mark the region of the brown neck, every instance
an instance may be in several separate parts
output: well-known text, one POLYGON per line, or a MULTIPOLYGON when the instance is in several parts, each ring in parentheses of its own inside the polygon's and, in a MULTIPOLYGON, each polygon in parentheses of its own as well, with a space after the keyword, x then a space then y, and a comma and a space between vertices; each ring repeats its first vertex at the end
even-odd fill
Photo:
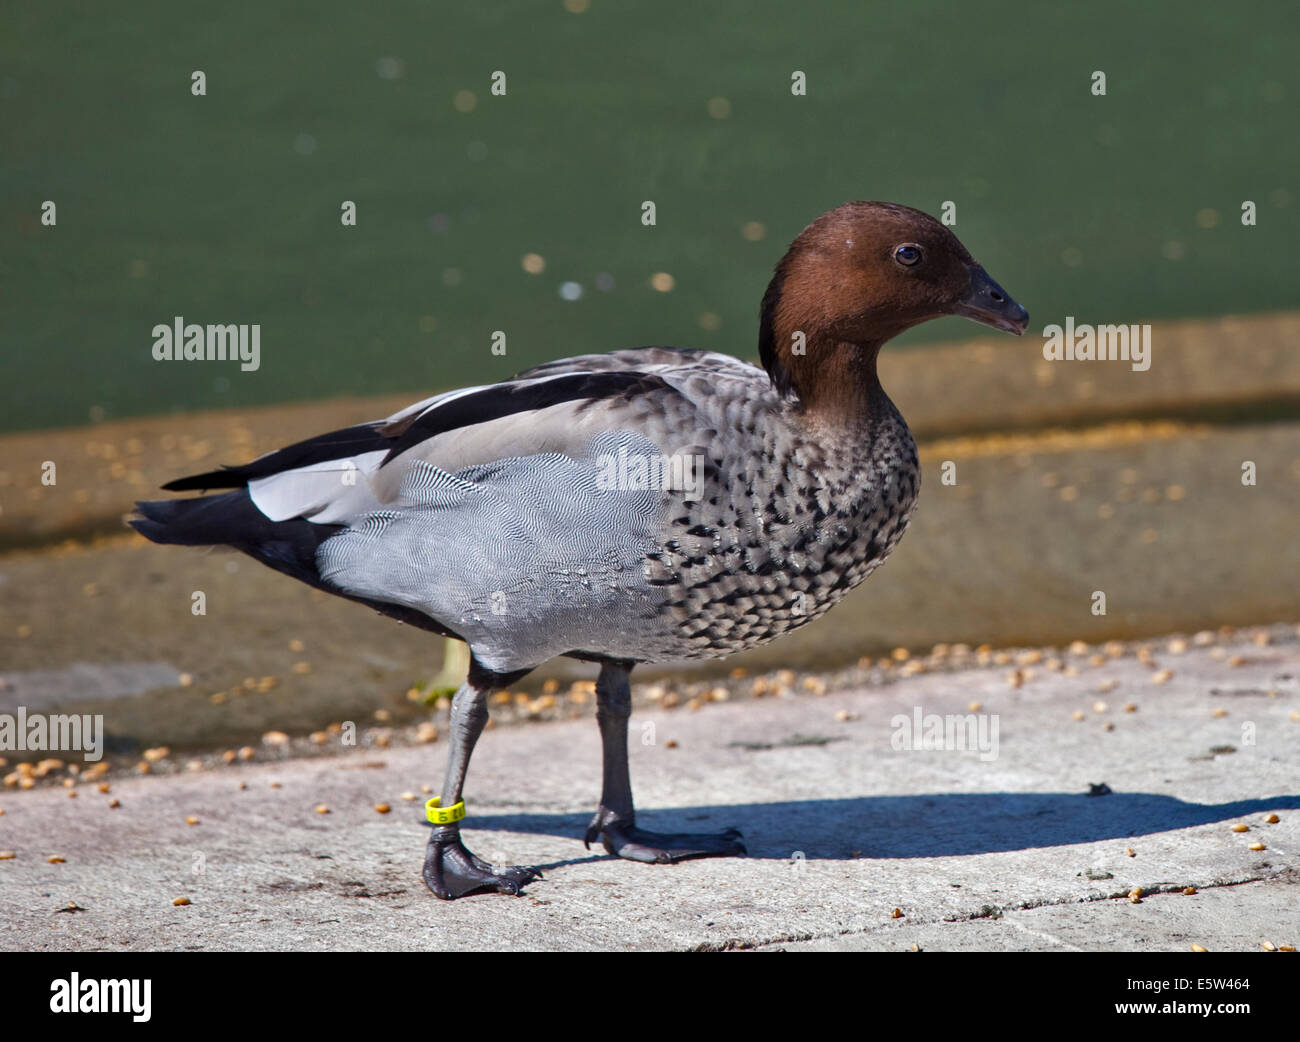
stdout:
POLYGON ((799 409, 813 422, 855 427, 867 424, 884 394, 877 377, 877 357, 884 338, 854 342, 835 332, 821 315, 792 315, 782 304, 779 281, 775 278, 764 301, 760 332, 760 357, 778 392, 797 400, 799 409))
POLYGON ((863 426, 870 420, 883 394, 877 373, 878 344, 862 345, 809 334, 804 355, 789 355, 783 361, 789 376, 791 389, 808 419, 846 427, 863 426))

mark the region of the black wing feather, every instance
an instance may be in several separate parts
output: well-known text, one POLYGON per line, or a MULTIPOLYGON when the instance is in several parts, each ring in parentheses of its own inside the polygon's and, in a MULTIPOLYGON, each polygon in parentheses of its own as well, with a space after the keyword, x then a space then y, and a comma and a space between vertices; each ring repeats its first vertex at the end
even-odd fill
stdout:
POLYGON ((268 454, 246 464, 177 479, 162 487, 172 492, 246 487, 251 481, 289 470, 379 450, 386 451, 385 464, 408 449, 432 437, 459 428, 579 399, 599 400, 622 395, 633 395, 668 386, 660 377, 632 370, 579 372, 538 382, 510 382, 493 385, 442 404, 437 404, 408 424, 390 427, 387 420, 363 424, 319 435, 268 454))
POLYGON ((660 377, 636 371, 601 371, 576 373, 535 383, 501 383, 434 407, 418 418, 391 442, 385 464, 407 450, 430 438, 454 429, 502 418, 515 413, 537 410, 570 401, 584 399, 594 401, 623 395, 633 396, 669 386, 660 377))
POLYGON ((170 491, 188 491, 243 487, 253 480, 296 468, 388 448, 392 443, 391 436, 381 434, 378 423, 367 423, 322 434, 267 454, 242 466, 224 467, 219 470, 175 480, 161 487, 170 491))

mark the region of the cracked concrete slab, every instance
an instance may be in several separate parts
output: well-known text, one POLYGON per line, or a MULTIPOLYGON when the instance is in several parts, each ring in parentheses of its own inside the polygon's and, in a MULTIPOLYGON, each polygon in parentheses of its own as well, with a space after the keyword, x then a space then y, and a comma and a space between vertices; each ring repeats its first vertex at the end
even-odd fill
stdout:
POLYGON ((1124 898, 1064 902, 969 919, 916 923, 903 919, 828 938, 786 941, 760 947, 760 951, 1078 951, 1189 951, 1194 943, 1211 950, 1264 951, 1267 943, 1279 948, 1297 934, 1295 888, 1300 879, 1293 871, 1259 882, 1217 886, 1185 895, 1180 888, 1143 896, 1137 905, 1124 898))
POLYGON ((1300 648, 1294 642, 1114 659, 1072 675, 1036 667, 1012 686, 1006 667, 919 674, 882 687, 639 712, 633 719, 631 761, 643 824, 656 829, 742 828, 751 856, 662 867, 622 862, 579 842, 599 789, 599 743, 593 721, 573 720, 492 729, 481 742, 468 778, 466 843, 493 863, 538 863, 547 875, 521 898, 486 896, 442 904, 426 892, 419 875, 424 843, 420 786, 438 784, 445 750, 436 746, 393 747, 155 776, 110 776, 110 794, 89 785, 0 792, 0 848, 15 855, 0 862, 0 947, 19 950, 160 949, 757 949, 1176 950, 1251 950, 1300 940, 1300 783, 1296 767, 1300 712, 1296 691, 1277 681, 1300 672, 1300 648), (926 716, 983 718, 997 749, 908 749, 904 737, 918 710, 926 716), (1138 905, 1125 896, 1136 886, 1146 891, 1138 905))

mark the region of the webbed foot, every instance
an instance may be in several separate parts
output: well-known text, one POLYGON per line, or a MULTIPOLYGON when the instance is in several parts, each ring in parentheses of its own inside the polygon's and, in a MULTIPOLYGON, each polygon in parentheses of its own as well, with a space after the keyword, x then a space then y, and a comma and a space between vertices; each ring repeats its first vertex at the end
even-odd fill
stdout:
POLYGON ((445 900, 455 899, 469 894, 495 892, 519 895, 526 884, 543 878, 540 871, 531 867, 495 867, 483 861, 468 850, 461 841, 458 826, 435 826, 429 841, 423 871, 423 877, 429 889, 438 897, 445 900))
POLYGON ((720 833, 690 833, 666 834, 640 829, 632 822, 621 819, 603 807, 596 814, 584 838, 586 846, 600 838, 607 853, 626 859, 649 863, 669 864, 692 859, 711 857, 744 856, 748 852, 740 840, 742 835, 737 829, 728 829, 720 833))

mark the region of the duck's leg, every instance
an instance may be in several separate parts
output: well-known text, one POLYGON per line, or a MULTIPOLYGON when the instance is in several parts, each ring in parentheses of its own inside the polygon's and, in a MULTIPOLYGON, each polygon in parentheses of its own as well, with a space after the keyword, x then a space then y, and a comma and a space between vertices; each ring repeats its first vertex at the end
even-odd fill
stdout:
MULTIPOLYGON (((430 890, 441 899, 452 899, 476 892, 499 892, 517 895, 528 882, 542 878, 539 870, 528 867, 493 867, 470 852, 461 841, 459 820, 446 824, 433 824, 422 875, 430 890)), ((488 719, 487 701, 489 694, 517 677, 505 678, 486 672, 472 661, 469 676, 453 697, 449 726, 450 750, 440 806, 445 811, 455 807, 462 800, 462 790, 473 749, 488 719)))
POLYGON ((597 716, 603 747, 603 779, 600 806, 585 835, 586 845, 600 838, 607 852, 623 858, 650 863, 670 863, 695 858, 742 855, 747 852, 740 842, 741 835, 735 828, 716 834, 697 833, 664 834, 647 831, 636 826, 627 755, 628 722, 631 710, 629 664, 605 663, 596 684, 597 716))

